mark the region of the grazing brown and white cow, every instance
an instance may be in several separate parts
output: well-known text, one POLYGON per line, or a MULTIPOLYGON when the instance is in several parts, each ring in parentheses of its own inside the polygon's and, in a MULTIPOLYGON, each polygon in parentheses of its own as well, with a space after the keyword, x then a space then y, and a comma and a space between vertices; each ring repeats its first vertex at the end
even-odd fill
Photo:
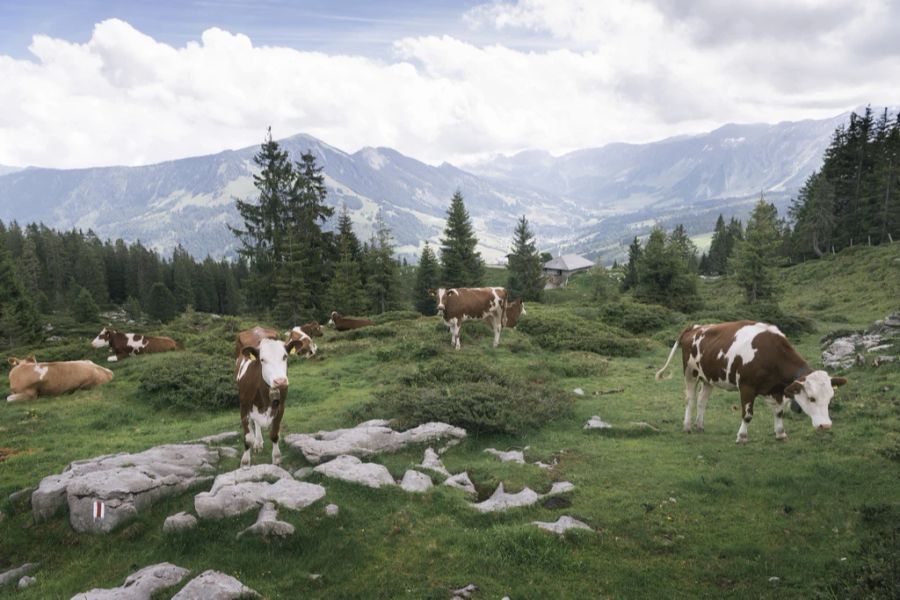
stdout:
POLYGON ((493 347, 497 347, 499 343, 501 330, 506 324, 506 314, 507 292, 505 288, 499 287, 487 288, 439 288, 435 290, 429 290, 429 294, 436 299, 438 312, 451 332, 451 345, 460 350, 460 329, 463 322, 469 320, 483 320, 493 329, 494 335, 493 347))
POLYGON ((333 311, 328 325, 333 327, 338 331, 347 331, 375 324, 372 320, 364 318, 345 317, 336 311, 333 311))
POLYGON ((509 302, 506 308, 506 322, 504 327, 509 328, 516 328, 519 319, 527 314, 525 308, 523 299, 520 298, 513 301, 509 302))
POLYGON ((113 372, 87 360, 76 361, 40 362, 32 355, 24 359, 11 357, 7 360, 11 366, 9 380, 12 394, 7 397, 8 402, 35 399, 39 396, 49 396, 62 394, 82 389, 86 389, 109 382, 113 377, 113 372))
POLYGON ((111 353, 107 360, 112 363, 132 355, 136 355, 172 351, 180 349, 178 343, 171 338, 163 336, 148 336, 132 333, 122 333, 115 329, 104 327, 101 331, 91 342, 92 347, 97 348, 110 347, 111 353))
POLYGON ((750 321, 739 321, 718 324, 696 325, 683 331, 673 347, 664 366, 656 375, 656 380, 661 380, 678 347, 682 349, 685 389, 685 410, 683 426, 685 432, 691 432, 691 405, 696 395, 696 411, 695 430, 703 432, 705 407, 712 387, 740 391, 742 419, 736 443, 747 443, 747 427, 753 416, 753 404, 757 396, 764 396, 773 407, 775 437, 780 440, 786 439, 782 418, 784 410, 792 400, 810 417, 816 430, 830 429, 832 425, 828 411, 835 387, 847 384, 847 379, 840 377, 830 377, 824 370, 813 370, 796 351, 778 328, 765 323, 750 321))
POLYGON ((279 339, 275 330, 257 327, 237 335, 235 367, 245 448, 241 463, 242 468, 250 465, 251 450, 260 451, 263 447, 262 428, 269 428, 272 445, 272 463, 280 464, 279 432, 288 392, 287 356, 299 351, 302 342, 294 340, 283 342, 279 339), (249 431, 252 421, 254 432, 249 431))

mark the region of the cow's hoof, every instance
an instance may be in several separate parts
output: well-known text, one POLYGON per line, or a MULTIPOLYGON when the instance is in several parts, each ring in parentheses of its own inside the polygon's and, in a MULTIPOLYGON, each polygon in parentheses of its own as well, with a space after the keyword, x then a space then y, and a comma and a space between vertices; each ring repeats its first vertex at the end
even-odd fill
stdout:
POLYGON ((242 457, 241 464, 241 468, 248 468, 250 465, 250 449, 246 450, 242 457))
POLYGON ((779 432, 781 433, 776 433, 775 437, 777 441, 778 440, 782 441, 788 439, 788 435, 784 432, 779 432))
POLYGON ((748 437, 746 434, 742 434, 737 437, 736 442, 738 444, 743 445, 747 443, 748 441, 748 437))
POLYGON ((683 428, 683 432, 687 434, 691 434, 692 432, 692 430, 690 426, 684 426, 683 428))
POLYGON ((694 426, 694 428, 693 430, 698 433, 704 433, 704 431, 705 431, 703 426, 694 426))

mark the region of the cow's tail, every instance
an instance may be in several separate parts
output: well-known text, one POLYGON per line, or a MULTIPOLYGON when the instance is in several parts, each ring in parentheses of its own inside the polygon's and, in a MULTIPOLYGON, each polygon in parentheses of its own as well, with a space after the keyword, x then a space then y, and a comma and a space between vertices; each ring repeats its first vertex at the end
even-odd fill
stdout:
POLYGON ((665 379, 671 378, 671 375, 664 377, 664 373, 668 368, 675 353, 678 347, 680 342, 680 338, 675 340, 675 342, 671 350, 665 363, 661 369, 655 374, 655 379, 658 381, 665 379))

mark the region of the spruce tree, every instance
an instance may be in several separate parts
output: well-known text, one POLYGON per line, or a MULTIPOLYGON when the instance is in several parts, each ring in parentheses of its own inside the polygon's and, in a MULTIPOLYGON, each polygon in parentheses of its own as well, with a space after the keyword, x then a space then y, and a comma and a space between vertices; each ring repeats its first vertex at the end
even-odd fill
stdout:
POLYGON ((776 300, 778 289, 774 269, 776 265, 781 238, 777 216, 777 211, 774 205, 766 202, 762 194, 751 215, 746 228, 745 239, 737 244, 731 266, 735 274, 737 283, 744 291, 747 302, 753 303, 776 300))
POLYGON ((686 233, 684 226, 678 223, 669 237, 669 244, 672 249, 680 259, 683 265, 689 272, 694 273, 698 272, 698 263, 697 250, 696 246, 686 233))
POLYGON ((397 310, 400 306, 400 282, 397 262, 393 255, 393 245, 390 231, 387 227, 379 211, 376 222, 376 228, 369 246, 366 286, 371 310, 376 313, 383 313, 389 310, 397 310))
POLYGON ((625 273, 622 283, 621 289, 625 291, 632 289, 637 285, 638 279, 638 273, 637 266, 642 253, 642 247, 636 235, 628 248, 628 262, 626 266, 625 273))
POLYGON ((71 306, 71 315, 80 323, 94 323, 99 321, 99 309, 91 293, 85 287, 77 286, 77 293, 71 306))
POLYGON ((276 272, 274 287, 275 291, 274 315, 277 321, 282 327, 289 328, 311 319, 315 313, 311 305, 309 286, 306 283, 305 275, 306 269, 306 259, 303 255, 299 244, 288 243, 288 255, 279 266, 276 272))
POLYGON ((0 340, 11 346, 21 343, 39 339, 41 334, 41 327, 40 318, 23 285, 16 272, 13 262, 5 244, 5 240, 0 239, 0 340))
POLYGON ((177 306, 175 297, 169 289, 161 282, 155 282, 150 289, 146 313, 150 318, 165 323, 171 321, 177 314, 177 306))
POLYGON ((484 274, 484 263, 480 254, 476 249, 478 241, 475 235, 461 192, 457 190, 452 197, 440 250, 442 269, 442 282, 445 287, 477 287, 481 285, 484 274))
POLYGON ((353 315, 360 314, 365 308, 366 300, 361 279, 358 259, 354 258, 351 240, 349 236, 341 234, 340 238, 340 257, 334 268, 334 273, 328 289, 328 311, 335 310, 346 315, 353 315))
POLYGON ((694 310, 699 304, 696 287, 696 275, 689 271, 680 253, 681 249, 667 242, 666 234, 661 228, 654 228, 637 261, 637 284, 634 289, 634 296, 641 301, 664 305, 677 310, 686 311, 694 310))
POLYGON ((518 222, 514 234, 512 253, 508 255, 508 264, 509 276, 507 284, 508 298, 511 300, 519 298, 531 301, 541 301, 545 282, 540 255, 536 249, 534 233, 530 230, 526 217, 523 215, 518 222))
POLYGON ((415 281, 414 298, 415 309, 422 314, 428 316, 436 315, 436 300, 428 294, 428 290, 438 288, 440 279, 440 268, 435 255, 432 249, 427 242, 421 254, 415 281))
POLYGON ((725 222, 722 214, 719 214, 715 226, 708 253, 706 259, 700 272, 706 275, 721 275, 725 274, 728 255, 728 234, 725 222))

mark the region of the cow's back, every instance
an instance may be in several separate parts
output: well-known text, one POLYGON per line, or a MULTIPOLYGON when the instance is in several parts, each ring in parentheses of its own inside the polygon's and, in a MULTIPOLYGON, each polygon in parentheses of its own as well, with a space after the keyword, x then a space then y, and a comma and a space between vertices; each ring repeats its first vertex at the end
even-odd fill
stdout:
POLYGON ((495 312, 501 315, 505 309, 507 296, 507 289, 500 287, 486 288, 456 288, 449 290, 444 302, 445 309, 444 314, 444 319, 479 319, 489 317, 495 312))
POLYGON ((28 382, 23 389, 16 389, 12 384, 12 379, 13 372, 11 372, 11 386, 14 392, 18 393, 30 387, 36 390, 39 395, 57 395, 81 389, 86 389, 109 382, 113 377, 113 372, 88 360, 79 361, 65 361, 42 363, 22 363, 13 370, 19 370, 28 382))

